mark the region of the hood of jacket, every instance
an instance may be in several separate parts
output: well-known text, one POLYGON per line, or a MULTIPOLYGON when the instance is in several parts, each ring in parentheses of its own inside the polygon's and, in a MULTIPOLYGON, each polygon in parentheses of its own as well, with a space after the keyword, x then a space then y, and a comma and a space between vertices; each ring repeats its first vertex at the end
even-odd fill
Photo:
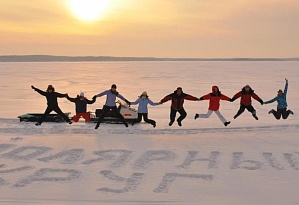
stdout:
POLYGON ((251 86, 248 92, 246 92, 245 87, 247 86, 243 87, 241 91, 242 91, 243 94, 249 93, 247 94, 253 94, 254 92, 254 90, 252 90, 251 86))
POLYGON ((221 93, 218 86, 214 85, 213 87, 212 85, 212 90, 211 95, 216 96, 221 96, 221 93), (217 88, 218 90, 218 92, 215 92, 214 89, 217 88))

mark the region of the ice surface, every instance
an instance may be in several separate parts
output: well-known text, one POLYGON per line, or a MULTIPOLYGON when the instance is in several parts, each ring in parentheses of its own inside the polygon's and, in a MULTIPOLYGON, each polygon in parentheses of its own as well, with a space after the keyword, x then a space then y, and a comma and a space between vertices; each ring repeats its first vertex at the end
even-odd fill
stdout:
MULTIPOLYGON (((80 63, 0 63, 0 90, 2 98, 0 102, 0 204, 122 204, 249 204, 298 204, 299 169, 298 104, 299 75, 298 62, 102 62, 96 63, 82 62, 80 63), (250 84, 257 94, 264 100, 272 99, 276 94, 278 89, 284 89, 284 78, 289 78, 288 104, 295 114, 286 120, 276 120, 267 112, 277 104, 261 105, 256 101, 252 101, 260 120, 256 120, 246 111, 236 120, 232 119, 239 107, 239 99, 234 102, 221 102, 220 112, 232 123, 226 128, 213 113, 209 119, 194 119, 194 113, 207 113, 208 101, 185 101, 185 108, 188 114, 181 128, 175 122, 172 127, 168 127, 170 102, 154 107, 149 107, 149 117, 157 121, 157 128, 145 123, 136 124, 127 128, 123 125, 102 124, 98 130, 94 130, 94 124, 80 121, 71 125, 64 123, 44 123, 38 127, 31 123, 18 121, 17 116, 29 112, 43 112, 46 106, 46 100, 29 87, 33 85, 43 90, 51 83, 58 92, 75 96, 83 90, 88 98, 110 87, 113 83, 117 84, 119 92, 131 101, 135 100, 143 91, 147 91, 151 99, 156 103, 179 86, 183 87, 184 92, 199 97, 210 92, 212 85, 218 85, 223 93, 231 97, 245 85, 250 84)), ((62 111, 74 113, 74 104, 62 98, 58 101, 62 111)), ((92 111, 103 106, 105 98, 98 98, 96 103, 88 107, 92 111)))

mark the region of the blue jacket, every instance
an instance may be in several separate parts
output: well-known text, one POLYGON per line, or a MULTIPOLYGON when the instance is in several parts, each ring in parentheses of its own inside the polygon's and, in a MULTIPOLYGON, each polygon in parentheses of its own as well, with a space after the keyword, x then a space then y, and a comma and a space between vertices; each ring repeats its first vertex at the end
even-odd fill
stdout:
POLYGON ((107 90, 103 92, 96 95, 98 97, 100 97, 106 95, 107 97, 106 96, 106 101, 105 105, 108 106, 112 107, 115 106, 116 106, 116 97, 117 97, 125 101, 127 101, 124 97, 117 92, 113 93, 111 90, 107 90))
POLYGON ((280 109, 288 108, 287 107, 287 105, 288 107, 286 98, 288 87, 288 82, 287 84, 286 82, 284 91, 281 96, 278 95, 274 98, 268 101, 264 102, 264 104, 267 104, 272 103, 276 101, 277 101, 278 105, 277 103, 277 108, 280 109))
POLYGON ((148 113, 148 109, 147 105, 149 104, 153 106, 159 105, 159 103, 155 103, 153 102, 148 98, 142 99, 140 96, 135 102, 131 102, 131 105, 135 105, 139 104, 138 109, 138 113, 148 113))

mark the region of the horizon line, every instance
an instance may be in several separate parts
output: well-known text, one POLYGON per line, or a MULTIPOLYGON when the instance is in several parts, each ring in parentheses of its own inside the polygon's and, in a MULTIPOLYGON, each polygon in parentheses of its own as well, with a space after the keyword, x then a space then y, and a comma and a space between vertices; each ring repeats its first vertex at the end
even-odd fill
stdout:
POLYGON ((187 57, 135 57, 103 56, 89 56, 91 55, 83 56, 78 56, 56 55, 0 55, 0 62, 65 62, 94 61, 150 61, 299 61, 299 57, 282 57, 284 58, 276 57, 257 57, 253 58, 249 57, 241 57, 221 58, 217 57, 213 58, 187 57))

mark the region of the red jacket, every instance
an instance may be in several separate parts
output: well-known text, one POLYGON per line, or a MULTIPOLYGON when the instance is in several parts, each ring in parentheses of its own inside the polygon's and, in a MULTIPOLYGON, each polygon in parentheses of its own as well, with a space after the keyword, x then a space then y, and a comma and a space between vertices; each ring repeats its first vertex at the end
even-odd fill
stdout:
POLYGON ((255 91, 250 88, 249 92, 246 92, 245 90, 245 86, 241 91, 237 93, 233 96, 232 101, 234 101, 234 100, 239 98, 240 97, 241 97, 240 104, 246 106, 250 106, 252 103, 251 97, 253 97, 253 98, 261 103, 262 103, 262 101, 260 97, 253 92, 255 91))
POLYGON ((190 95, 183 93, 181 95, 177 95, 175 90, 175 92, 173 93, 168 95, 161 100, 161 103, 168 102, 166 101, 172 100, 171 108, 176 109, 174 110, 179 110, 183 108, 184 101, 185 99, 188 100, 196 101, 199 100, 199 99, 190 95))
POLYGON ((218 87, 217 86, 213 86, 212 89, 212 93, 210 93, 201 97, 200 100, 210 100, 209 103, 209 108, 207 109, 214 111, 215 111, 219 110, 220 104, 220 100, 224 100, 229 101, 230 99, 230 98, 222 94, 221 93, 218 88, 218 92, 219 93, 215 93, 214 88, 218 87))

